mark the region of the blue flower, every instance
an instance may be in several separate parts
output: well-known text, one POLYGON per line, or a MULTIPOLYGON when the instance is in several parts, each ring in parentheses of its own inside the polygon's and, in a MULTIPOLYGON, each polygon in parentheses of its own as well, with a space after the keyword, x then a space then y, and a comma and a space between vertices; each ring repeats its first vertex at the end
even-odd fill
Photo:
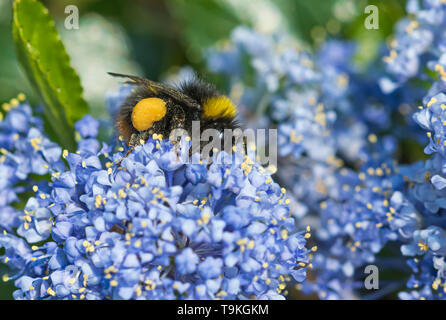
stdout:
POLYGON ((444 254, 445 250, 446 242, 446 233, 440 228, 435 226, 431 226, 424 230, 418 230, 414 232, 413 236, 412 243, 401 247, 402 253, 407 256, 421 255, 431 251, 437 254, 444 254))
POLYGON ((99 122, 95 119, 89 115, 85 115, 80 121, 76 122, 75 127, 75 128, 80 135, 82 139, 91 138, 96 138, 97 134, 98 134, 99 122))
MULTIPOLYGON (((204 162, 197 153, 190 156, 190 140, 185 138, 175 145, 154 135, 127 155, 128 147, 113 136, 106 143, 97 141, 98 129, 111 131, 110 123, 98 121, 88 115, 75 124, 77 149, 74 153, 63 150, 44 135, 40 118, 32 116, 30 108, 21 97, 4 106, 7 113, 0 127, 0 245, 5 250, 2 259, 12 270, 4 279, 12 279, 17 287, 15 299, 284 299, 290 289, 317 294, 322 299, 380 298, 387 292, 396 291, 400 299, 443 299, 446 280, 446 37, 443 32, 446 22, 446 5, 440 0, 407 0, 408 15, 395 25, 394 35, 385 53, 362 70, 352 61, 358 48, 350 42, 330 39, 312 53, 285 32, 266 35, 243 26, 235 28, 225 46, 206 50, 208 69, 223 76, 240 108, 240 115, 250 127, 277 128, 279 165, 265 168, 239 151, 230 154, 220 151, 204 162), (362 290, 364 267, 370 264, 397 271, 405 277, 406 289, 395 279, 384 283, 381 291, 373 293, 362 290), (425 160, 399 165, 398 160, 407 161, 406 142, 424 145, 425 160), (309 250, 308 241, 318 244, 309 250)), ((132 86, 122 86, 117 92, 107 94, 107 107, 113 117, 131 90, 132 86)), ((267 149, 272 145, 267 143, 257 149, 267 149)))
POLYGON ((284 192, 271 178, 267 171, 240 153, 226 154, 222 152, 215 154, 209 163, 195 164, 186 161, 191 143, 186 138, 174 147, 169 141, 151 137, 144 146, 139 146, 118 165, 126 151, 125 145, 116 153, 103 152, 110 148, 83 148, 85 141, 95 141, 98 124, 93 118, 87 116, 75 125, 81 139, 78 143, 79 151, 75 153, 63 152, 60 159, 51 158, 47 170, 54 173, 50 181, 42 180, 33 189, 35 195, 29 198, 19 221, 17 232, 10 230, 0 237, 0 245, 5 248, 4 259, 14 272, 11 276, 18 288, 14 295, 15 299, 179 299, 246 298, 253 296, 260 298, 282 298, 290 275, 300 282, 306 279, 306 267, 302 268, 299 264, 308 262, 310 250, 306 248, 306 239, 303 233, 296 230, 294 219, 289 214, 288 201, 284 192))
MULTIPOLYGON (((181 274, 189 274, 194 272, 195 271, 199 261, 199 258, 194 252, 191 248, 185 248, 177 257, 176 255, 175 262, 177 267, 177 271, 181 274)), ((186 234, 190 235, 189 233, 186 234)))

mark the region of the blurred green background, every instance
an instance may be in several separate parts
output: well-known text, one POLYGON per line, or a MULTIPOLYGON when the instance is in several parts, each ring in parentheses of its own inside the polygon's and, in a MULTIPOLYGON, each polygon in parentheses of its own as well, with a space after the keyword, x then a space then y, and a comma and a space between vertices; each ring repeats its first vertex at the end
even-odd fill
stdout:
MULTIPOLYGON (((104 97, 105 91, 117 89, 118 81, 106 75, 107 71, 137 74, 159 81, 185 66, 190 66, 199 74, 207 76, 203 57, 204 49, 225 42, 234 27, 243 24, 264 32, 286 31, 293 34, 310 48, 315 48, 327 38, 352 39, 361 46, 355 61, 363 68, 377 56, 380 42, 387 40, 395 23, 404 13, 405 0, 314 0, 151 0, 42 0, 54 19, 75 68, 81 77, 85 97, 95 117, 106 116, 104 97), (365 16, 364 9, 369 3, 379 7, 379 30, 367 30, 363 27, 365 16), (64 28, 65 6, 74 4, 79 8, 79 30, 68 30, 64 28)), ((11 33, 11 12, 12 0, 0 0, 0 103, 8 101, 22 91, 32 103, 38 103, 37 99, 19 66, 15 56, 11 33)), ((11 299, 12 283, 0 283, 0 299, 11 299)), ((0 275, 5 272, 0 264, 0 275)))
MULTIPOLYGON (((312 46, 316 46, 328 37, 355 39, 361 47, 357 62, 364 65, 377 54, 378 43, 391 33, 394 22, 404 14, 404 0, 369 1, 365 0, 170 0, 134 0, 130 1, 116 0, 42 0, 55 20, 59 31, 72 60, 72 65, 80 75, 87 100, 96 116, 100 116, 104 114, 103 104, 105 91, 116 88, 118 82, 105 74, 109 71, 139 74, 155 80, 159 80, 183 66, 188 65, 192 67, 200 74, 206 74, 205 65, 202 55, 205 48, 225 41, 234 27, 241 24, 248 25, 265 32, 284 30, 291 32, 298 38, 312 46), (379 30, 366 30, 363 26, 365 16, 364 9, 369 4, 379 5, 380 25, 379 30), (66 30, 63 23, 66 17, 65 6, 74 4, 79 8, 79 30, 66 30)), ((0 39, 1 43, 0 58, 0 100, 5 103, 22 91, 30 98, 31 102, 36 103, 36 98, 19 67, 16 59, 11 36, 11 10, 12 0, 0 0, 0 39)))

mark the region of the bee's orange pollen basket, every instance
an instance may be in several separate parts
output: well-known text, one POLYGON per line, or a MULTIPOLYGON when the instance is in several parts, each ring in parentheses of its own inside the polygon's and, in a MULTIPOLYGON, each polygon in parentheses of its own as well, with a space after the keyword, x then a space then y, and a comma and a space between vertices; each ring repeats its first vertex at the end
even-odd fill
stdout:
POLYGON ((139 131, 143 131, 148 129, 152 127, 153 123, 162 119, 165 115, 167 110, 165 101, 159 98, 145 98, 138 102, 133 109, 131 117, 132 123, 135 129, 139 131))

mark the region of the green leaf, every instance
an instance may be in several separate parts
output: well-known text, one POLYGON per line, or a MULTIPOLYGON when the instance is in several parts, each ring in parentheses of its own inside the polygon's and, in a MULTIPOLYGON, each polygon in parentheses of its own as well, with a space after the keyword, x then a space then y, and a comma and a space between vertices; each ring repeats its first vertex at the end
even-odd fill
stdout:
POLYGON ((273 2, 281 12, 283 16, 286 20, 291 32, 301 39, 307 41, 312 41, 310 34, 313 27, 318 26, 325 26, 332 15, 332 7, 336 0, 313 1, 303 0, 277 0, 273 2))
POLYGON ((70 65, 70 59, 59 36, 53 20, 44 5, 35 0, 15 0, 13 4, 13 11, 12 28, 14 41, 18 58, 30 82, 44 103, 44 110, 47 126, 54 135, 56 140, 68 149, 74 150, 75 144, 73 124, 88 112, 88 106, 82 96, 82 89, 79 77, 70 65))
POLYGON ((224 1, 220 0, 196 0, 192 1, 184 0, 170 0, 166 2, 171 13, 181 24, 180 30, 188 48, 191 60, 198 60, 201 53, 202 49, 215 45, 217 41, 228 37, 232 29, 243 22, 232 7, 224 1))

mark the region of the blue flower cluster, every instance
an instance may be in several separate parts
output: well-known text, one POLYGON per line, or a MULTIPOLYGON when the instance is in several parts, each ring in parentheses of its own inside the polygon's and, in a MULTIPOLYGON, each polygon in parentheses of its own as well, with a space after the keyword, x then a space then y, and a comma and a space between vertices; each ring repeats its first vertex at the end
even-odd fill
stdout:
POLYGON ((445 207, 444 173, 445 155, 444 150, 446 145, 444 132, 446 103, 445 88, 446 77, 444 61, 446 56, 445 38, 443 31, 446 25, 446 4, 442 1, 420 1, 408 0, 407 9, 411 15, 410 19, 403 19, 397 27, 395 38, 390 47, 388 56, 384 60, 389 71, 389 76, 401 90, 407 89, 414 84, 409 84, 409 80, 415 77, 423 80, 430 86, 429 90, 418 97, 419 109, 412 115, 414 121, 424 132, 423 145, 427 138, 428 142, 424 149, 425 153, 431 157, 427 160, 402 167, 401 171, 407 182, 407 197, 419 211, 420 217, 420 224, 413 233, 409 242, 401 246, 401 251, 404 256, 412 257, 407 261, 412 273, 407 283, 408 291, 400 292, 399 296, 403 299, 444 299, 446 291, 446 278, 444 260, 446 253, 446 224, 445 207))
MULTIPOLYGON (((315 293, 322 299, 373 299, 397 296, 402 299, 446 299, 446 98, 446 2, 442 0, 407 0, 408 16, 397 23, 394 38, 378 59, 362 71, 352 62, 357 49, 353 43, 329 39, 313 53, 287 34, 265 35, 245 27, 236 27, 226 45, 206 51, 208 68, 221 76, 247 127, 278 128, 278 168, 264 168, 235 148, 233 153, 217 152, 208 161, 189 154, 191 142, 187 136, 175 144, 156 135, 130 153, 124 143, 98 141, 99 122, 88 115, 75 124, 78 150, 72 154, 46 139, 40 119, 33 116, 22 95, 2 107, 6 112, 0 126, 0 245, 4 253, 1 261, 11 268, 3 280, 14 280, 17 289, 14 294, 15 299, 275 299, 315 293), (380 269, 379 291, 367 290, 364 285, 365 270, 371 264, 380 269), (427 155, 423 161, 407 161, 407 141, 427 155)), ((124 85, 118 92, 107 94, 108 109, 113 116, 132 88, 124 85)))
MULTIPOLYGON (((410 205, 396 188, 405 182, 400 176, 395 176, 396 164, 389 160, 395 149, 395 137, 385 136, 379 141, 374 131, 388 130, 392 110, 386 107, 386 98, 376 93, 380 89, 369 79, 363 80, 350 63, 356 48, 352 44, 339 41, 331 41, 324 44, 315 56, 289 44, 288 38, 276 36, 268 37, 244 28, 235 29, 232 39, 234 44, 221 51, 210 52, 209 65, 212 70, 220 73, 219 65, 236 65, 248 60, 255 75, 254 87, 246 88, 241 98, 241 104, 252 110, 259 103, 246 98, 252 91, 254 96, 266 91, 261 101, 265 106, 267 118, 263 123, 271 127, 277 124, 280 169, 276 175, 277 179, 292 192, 294 209, 304 222, 313 225, 317 233, 318 253, 313 264, 316 272, 315 280, 298 287, 305 293, 317 292, 320 298, 351 298, 352 290, 360 287, 354 273, 363 266, 375 262, 375 256, 388 242, 400 238, 399 233, 411 228, 414 222, 407 217, 410 205), (395 213, 396 209, 390 205, 391 198, 402 212, 395 213), (389 223, 394 213, 400 223, 389 223), (275 79, 276 86, 267 86, 269 79, 275 79), (362 104, 364 108, 354 108, 358 104, 362 104)), ((242 74, 231 73, 229 81, 233 90, 248 83, 251 73, 242 74)), ((247 69, 238 65, 237 70, 247 69)))
POLYGON ((257 125, 277 127, 279 135, 280 168, 274 178, 291 191, 292 206, 302 223, 309 224, 316 230, 318 251, 313 260, 314 279, 296 287, 306 293, 316 292, 323 299, 362 298, 376 298, 397 293, 401 299, 443 299, 446 291, 445 265, 446 191, 446 87, 445 40, 443 30, 446 25, 446 2, 438 0, 409 0, 407 6, 410 17, 401 20, 396 27, 395 37, 381 61, 373 62, 367 71, 357 70, 351 61, 356 49, 353 44, 336 40, 329 41, 322 45, 315 54, 306 51, 283 35, 266 36, 242 27, 233 32, 230 45, 209 51, 208 63, 211 70, 225 75, 232 93, 239 98, 247 119, 257 118, 257 125), (382 288, 376 293, 364 291, 364 267, 371 264, 403 276, 403 281, 391 279, 382 281, 382 288), (423 151, 431 157, 427 160, 403 165, 398 163, 401 140, 410 139, 424 143, 427 134, 428 144, 423 151), (426 94, 425 83, 430 84, 431 88, 426 94), (261 108, 261 119, 255 116, 260 112, 255 108, 261 108))
POLYGON ((60 147, 48 140, 43 133, 43 128, 41 119, 32 116, 31 108, 28 104, 24 102, 25 96, 21 94, 16 98, 12 99, 9 103, 3 103, 2 108, 6 115, 0 114, 0 231, 11 231, 18 226, 20 222, 17 208, 14 204, 20 200, 20 197, 26 197, 26 192, 32 192, 33 180, 33 175, 43 176, 50 173, 49 167, 57 168, 60 166, 59 159, 62 152, 60 147))
MULTIPOLYGON (((13 188, 18 181, 27 186, 35 194, 28 196, 23 210, 10 209, 2 212, 0 246, 5 249, 1 260, 12 270, 3 280, 14 280, 18 289, 13 294, 18 299, 284 299, 289 281, 304 282, 312 253, 316 248, 308 249, 306 245, 311 230, 297 231, 295 220, 290 211, 286 191, 273 181, 268 171, 240 152, 235 152, 231 155, 223 152, 215 153, 210 161, 189 158, 190 139, 186 137, 176 145, 155 135, 127 156, 125 144, 114 147, 97 141, 99 122, 88 115, 75 124, 78 139, 78 150, 74 153, 62 150, 43 136, 27 105, 22 103, 9 111, 0 125, 0 136, 4 154, 0 169, 8 172, 1 191, 10 193, 8 204, 16 200, 15 195, 23 190, 13 188), (30 183, 27 178, 31 172, 40 176, 39 181, 30 183)), ((119 102, 122 97, 115 96, 108 102, 119 102)), ((120 90, 124 96, 129 90, 120 90)))
POLYGON ((411 16, 402 19, 396 24, 394 38, 391 42, 387 55, 383 57, 387 69, 388 75, 382 78, 382 82, 384 90, 389 91, 393 90, 397 87, 405 85, 410 79, 417 78, 427 81, 429 77, 425 74, 427 66, 433 71, 438 73, 441 78, 446 79, 444 60, 441 57, 445 49, 444 44, 445 38, 441 31, 445 21, 444 2, 440 0, 407 0, 407 11, 411 16))

